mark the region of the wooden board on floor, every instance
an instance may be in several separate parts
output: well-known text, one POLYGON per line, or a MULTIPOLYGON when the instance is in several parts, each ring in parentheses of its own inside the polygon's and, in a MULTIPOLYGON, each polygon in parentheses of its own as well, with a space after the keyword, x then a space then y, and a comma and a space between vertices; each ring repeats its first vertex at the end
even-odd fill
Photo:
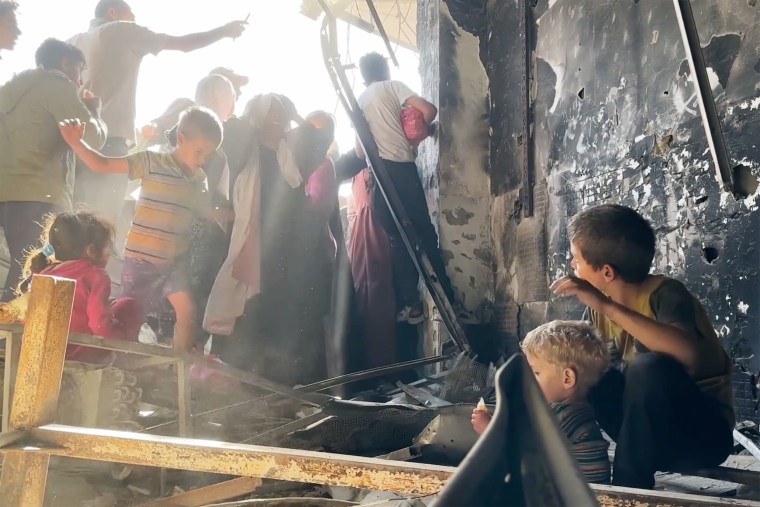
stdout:
POLYGON ((253 492, 262 484, 261 478, 251 478, 243 477, 200 488, 165 498, 144 503, 139 507, 200 507, 211 504, 235 499, 253 492))

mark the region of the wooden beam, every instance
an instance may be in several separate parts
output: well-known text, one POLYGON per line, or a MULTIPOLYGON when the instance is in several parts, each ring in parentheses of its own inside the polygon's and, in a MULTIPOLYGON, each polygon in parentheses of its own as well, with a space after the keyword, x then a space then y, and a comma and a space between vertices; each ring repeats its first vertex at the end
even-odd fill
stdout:
POLYGON ((262 480, 259 478, 242 477, 231 480, 181 493, 170 497, 152 501, 140 505, 140 507, 202 507, 211 504, 235 499, 253 492, 262 484, 262 480))
MULTIPOLYGON (((12 430, 26 430, 53 422, 56 415, 75 286, 75 281, 46 276, 34 276, 19 360, 9 427, 12 430)), ((4 505, 23 507, 39 507, 43 505, 49 458, 48 454, 24 452, 26 449, 10 451, 5 454, 0 482, 0 496, 4 505)))
MULTIPOLYGON (((28 450, 33 453, 46 453, 57 456, 216 473, 369 489, 408 495, 431 495, 437 493, 455 472, 455 468, 315 452, 154 436, 104 430, 96 430, 56 425, 50 425, 32 430, 31 437, 41 448, 28 450)), ((592 485, 602 507, 709 507, 737 506, 760 507, 758 502, 597 485, 592 485)))
POLYGON ((723 498, 659 491, 645 490, 593 484, 591 486, 597 495, 601 507, 720 507, 729 506, 760 507, 760 502, 723 498))
POLYGON ((455 469, 447 467, 396 462, 377 459, 317 452, 196 440, 55 425, 34 429, 31 436, 42 448, 29 451, 57 456, 195 471, 359 488, 413 495, 429 495, 439 491, 455 469))
POLYGON ((20 334, 4 331, 5 339, 5 363, 3 375, 2 427, 2 431, 9 431, 10 427, 10 421, 11 405, 13 394, 13 386, 15 385, 16 377, 20 355, 20 349, 21 343, 20 334))

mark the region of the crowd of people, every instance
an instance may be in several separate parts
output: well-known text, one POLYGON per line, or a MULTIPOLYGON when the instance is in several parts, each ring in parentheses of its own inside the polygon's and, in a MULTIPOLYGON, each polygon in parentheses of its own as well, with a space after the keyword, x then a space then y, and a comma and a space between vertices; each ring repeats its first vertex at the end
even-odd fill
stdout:
MULTIPOLYGON (((101 276, 94 290, 83 271, 77 298, 97 298, 97 304, 77 304, 74 309, 92 313, 73 320, 73 331, 133 340, 144 321, 171 313, 170 339, 177 350, 201 352, 210 338, 214 357, 289 384, 312 382, 327 375, 329 336, 352 329, 363 343, 354 349, 351 370, 396 362, 395 329, 398 322, 417 324, 424 319, 416 271, 382 198, 377 195, 360 144, 340 158, 334 145, 335 118, 321 110, 302 117, 288 97, 274 93, 256 95, 237 118, 235 107, 248 78, 220 66, 199 81, 194 99, 179 98, 145 127, 135 126, 136 94, 140 63, 145 56, 167 50, 191 51, 243 33, 246 23, 238 20, 206 32, 176 37, 158 33, 136 23, 132 8, 123 0, 99 0, 89 30, 64 41, 48 38, 38 48, 34 68, 17 74, 0 89, 3 143, 0 159, 0 218, 11 260, 1 300, 13 299, 32 273, 58 271, 86 261, 102 274, 111 253, 123 258, 118 306, 112 308, 101 276), (346 241, 340 218, 337 189, 340 182, 357 176, 373 206, 361 212, 346 241), (337 280, 339 259, 350 257, 350 270, 337 280), (114 233, 110 245, 102 244, 99 234, 103 229, 114 233), (139 198, 126 199, 139 186, 139 198), (111 324, 103 324, 110 310, 111 324)), ((411 217, 421 231, 440 278, 448 281, 414 161, 416 145, 428 135, 437 108, 391 77, 384 57, 373 53, 363 57, 360 65, 367 89, 358 97, 381 153, 413 207, 411 217)), ((3 1, 4 19, 17 28, 16 3, 3 1)), ((5 48, 10 51, 20 31, 11 32, 5 48)))
MULTIPOLYGON (((134 340, 149 314, 168 302, 176 320, 170 337, 176 350, 201 353, 212 335, 211 352, 223 361, 293 386, 323 379, 329 368, 328 336, 356 316, 354 341, 362 343, 355 369, 394 363, 396 324, 417 324, 425 318, 417 271, 367 164, 361 143, 339 157, 334 148, 335 118, 321 110, 302 117, 288 97, 274 93, 256 95, 237 118, 234 107, 248 78, 219 67, 199 82, 194 100, 178 99, 149 125, 135 128, 137 75, 142 57, 166 50, 191 51, 244 33, 245 21, 235 21, 206 32, 176 37, 156 33, 136 23, 131 7, 123 0, 99 0, 89 30, 64 41, 48 39, 38 47, 33 68, 18 73, 0 89, 0 222, 12 259, 2 298, 6 302, 29 289, 32 274, 45 273, 77 280, 70 330, 115 339, 134 340), (346 241, 338 211, 338 183, 353 178, 355 216, 346 241), (104 268, 115 251, 123 257, 120 298, 111 298, 111 281, 104 268), (140 193, 132 209, 124 205, 128 179, 140 182, 140 193), (350 261, 347 285, 339 275, 341 255, 350 261), (117 239, 122 216, 128 217, 123 241, 117 239)), ((650 224, 633 209, 608 204, 584 211, 573 219, 570 229, 573 274, 556 281, 551 288, 557 296, 574 297, 589 308, 588 323, 568 321, 548 323, 528 334, 521 347, 589 482, 610 481, 607 445, 598 427, 617 442, 612 478, 613 484, 651 488, 656 470, 696 469, 720 464, 732 449, 731 365, 703 309, 684 285, 670 278, 650 274, 657 240, 650 224)), ((447 296, 455 302, 415 161, 417 145, 430 135, 437 111, 434 105, 394 79, 383 56, 372 52, 358 62, 366 88, 357 98, 382 160, 447 296)), ((19 34, 15 2, 2 0, 0 4, 0 49, 11 51, 19 34)), ((491 416, 480 407, 471 416, 475 431, 486 432, 491 416)), ((70 346, 68 358, 96 362, 103 359, 94 352, 70 346)))

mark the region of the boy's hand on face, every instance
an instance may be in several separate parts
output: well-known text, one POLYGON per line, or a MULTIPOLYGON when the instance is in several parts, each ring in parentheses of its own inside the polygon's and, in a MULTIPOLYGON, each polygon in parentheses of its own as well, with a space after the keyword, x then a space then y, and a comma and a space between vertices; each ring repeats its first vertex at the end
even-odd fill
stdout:
POLYGON ((471 422, 474 429, 481 436, 485 431, 492 418, 490 414, 480 409, 476 408, 473 412, 471 418, 471 422))
POLYGON ((70 119, 59 122, 59 128, 61 135, 66 143, 72 146, 81 142, 84 136, 85 126, 79 119, 70 119))
POLYGON ((574 296, 582 303, 588 307, 601 312, 603 305, 609 300, 606 296, 586 281, 573 276, 566 276, 557 280, 551 285, 550 289, 554 294, 565 297, 574 296))

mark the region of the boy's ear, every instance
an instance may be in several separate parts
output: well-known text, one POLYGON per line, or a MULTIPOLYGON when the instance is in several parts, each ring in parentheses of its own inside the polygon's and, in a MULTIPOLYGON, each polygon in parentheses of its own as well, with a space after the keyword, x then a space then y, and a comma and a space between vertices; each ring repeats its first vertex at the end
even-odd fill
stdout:
POLYGON ((95 245, 91 244, 86 247, 85 253, 89 259, 96 259, 98 255, 98 253, 96 250, 95 245))
POLYGON ((617 277, 614 267, 606 263, 601 269, 601 273, 603 277, 606 282, 610 282, 614 281, 617 277))
POLYGON ((577 383, 577 373, 574 368, 568 367, 563 369, 562 376, 562 383, 564 389, 571 389, 575 387, 577 383))

